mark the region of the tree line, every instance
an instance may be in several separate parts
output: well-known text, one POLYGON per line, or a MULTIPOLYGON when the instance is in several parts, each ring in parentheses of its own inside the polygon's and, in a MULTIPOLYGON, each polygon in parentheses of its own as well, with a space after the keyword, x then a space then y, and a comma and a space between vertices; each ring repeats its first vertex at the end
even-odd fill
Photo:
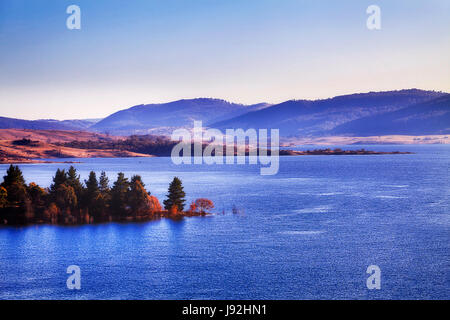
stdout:
POLYGON ((159 200, 147 190, 141 176, 135 174, 129 180, 121 171, 111 186, 109 179, 103 170, 98 178, 94 171, 90 172, 88 179, 82 182, 76 169, 72 166, 67 170, 57 169, 49 188, 43 188, 33 182, 26 184, 23 174, 18 166, 10 165, 0 187, 0 223, 15 225, 39 223, 62 224, 80 224, 113 221, 135 221, 148 220, 162 217, 179 218, 184 216, 203 215, 215 206, 211 200, 203 198, 198 199, 190 204, 189 208, 185 211, 185 194, 182 182, 178 177, 174 177, 168 188, 167 198, 163 201, 164 209, 160 204, 159 200))
MULTIPOLYGON (((103 139, 83 141, 76 140, 62 143, 55 143, 55 145, 79 149, 91 149, 110 150, 127 151, 144 154, 159 156, 171 156, 172 149, 178 144, 178 141, 173 141, 164 136, 146 135, 133 135, 123 139, 103 139)), ((208 146, 209 142, 204 142, 202 145, 202 151, 208 146)), ((249 147, 246 145, 245 155, 249 156, 249 147)), ((226 146, 224 146, 222 153, 227 154, 226 146)), ((234 146, 234 154, 237 155, 237 146, 234 146)), ((54 157, 59 157, 61 156, 55 153, 54 157)), ((215 156, 215 151, 213 151, 211 155, 215 156)), ((190 148, 194 148, 193 143, 190 148)), ((23 143, 20 139, 19 143, 23 143)), ((270 150, 268 150, 269 154, 270 156, 270 150)), ((182 151, 180 155, 182 157, 182 151)))
POLYGON ((78 140, 62 143, 57 143, 57 145, 74 148, 83 149, 92 149, 128 151, 145 154, 148 154, 160 156, 170 156, 172 148, 178 143, 162 136, 146 135, 133 135, 123 139, 103 139, 84 141, 78 141, 78 140))

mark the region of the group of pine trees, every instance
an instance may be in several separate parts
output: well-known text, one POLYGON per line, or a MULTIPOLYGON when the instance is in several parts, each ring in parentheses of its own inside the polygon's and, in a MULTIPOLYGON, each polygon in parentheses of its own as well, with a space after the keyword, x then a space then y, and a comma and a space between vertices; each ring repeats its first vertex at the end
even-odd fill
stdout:
MULTIPOLYGON (((49 188, 43 188, 34 183, 26 184, 22 173, 18 166, 11 165, 8 170, 0 187, 0 223, 7 224, 49 223, 56 224, 78 224, 111 221, 130 221, 145 220, 164 216, 175 217, 184 216, 185 194, 181 180, 176 176, 170 184, 163 210, 157 198, 151 195, 146 189, 144 183, 139 175, 133 175, 129 181, 123 173, 118 173, 117 179, 111 187, 105 172, 101 172, 98 179, 95 172, 91 171, 87 180, 82 183, 76 170, 72 165, 67 171, 58 169, 49 188)), ((188 210, 189 215, 196 213, 204 213, 204 209, 198 210, 194 202, 188 210)))

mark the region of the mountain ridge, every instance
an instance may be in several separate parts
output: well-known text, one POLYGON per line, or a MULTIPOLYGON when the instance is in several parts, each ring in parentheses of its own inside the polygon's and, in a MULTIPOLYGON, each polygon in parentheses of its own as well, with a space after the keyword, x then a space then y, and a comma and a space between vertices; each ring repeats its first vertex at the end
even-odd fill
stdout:
POLYGON ((321 136, 341 134, 361 136, 375 134, 437 134, 446 133, 449 126, 448 112, 450 104, 446 99, 440 101, 441 97, 448 97, 449 93, 416 89, 404 89, 403 90, 377 91, 341 95, 324 99, 310 100, 302 99, 285 101, 277 104, 262 103, 247 105, 214 98, 204 98, 182 99, 164 103, 140 104, 116 112, 98 121, 94 119, 57 121, 50 119, 28 120, 0 117, 0 129, 4 128, 58 130, 82 130, 117 135, 150 134, 170 135, 175 128, 192 128, 194 120, 202 121, 204 127, 211 127, 219 129, 255 128, 280 129, 281 137, 321 136), (411 118, 416 117, 415 113, 420 113, 420 118, 425 121, 403 121, 402 129, 394 130, 400 121, 393 118, 402 116, 398 111, 416 105, 420 107, 409 109, 407 116, 411 118))
POLYGON ((23 129, 46 130, 86 130, 90 128, 95 121, 96 120, 59 120, 49 119, 27 120, 14 118, 4 117, 0 117, 0 129, 23 129))
POLYGON ((333 134, 344 135, 350 132, 354 135, 367 136, 384 134, 382 135, 402 134, 411 135, 450 134, 450 94, 443 96, 417 104, 411 105, 401 109, 383 114, 360 118, 338 126, 329 133, 333 134))
POLYGON ((212 98, 196 98, 194 99, 183 99, 165 103, 157 104, 143 104, 134 106, 114 113, 95 124, 89 129, 102 132, 110 131, 115 133, 136 134, 145 134, 152 133, 152 130, 160 128, 192 127, 194 120, 200 120, 206 125, 210 123, 219 121, 269 106, 269 104, 261 103, 251 105, 247 105, 229 102, 225 100, 212 98))
POLYGON ((345 123, 366 117, 395 111, 412 105, 448 95, 447 93, 414 89, 407 89, 403 90, 361 93, 316 100, 291 100, 233 118, 210 125, 218 129, 233 128, 240 128, 244 129, 255 128, 280 129, 280 135, 285 137, 302 136, 318 136, 330 134, 334 128, 345 123))

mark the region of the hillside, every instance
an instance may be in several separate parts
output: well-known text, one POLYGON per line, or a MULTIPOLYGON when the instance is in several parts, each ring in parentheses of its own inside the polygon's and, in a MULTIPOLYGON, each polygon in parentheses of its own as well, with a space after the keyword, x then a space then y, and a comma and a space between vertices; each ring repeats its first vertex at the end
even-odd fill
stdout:
POLYGON ((364 117, 338 126, 331 131, 332 134, 345 135, 349 134, 354 135, 366 136, 375 135, 421 135, 446 134, 450 134, 450 93, 448 95, 422 103, 417 104, 395 111, 379 115, 364 117))
MULTIPOLYGON (((447 94, 438 92, 412 89, 408 90, 363 93, 341 96, 328 99, 311 101, 307 100, 292 100, 226 120, 214 123, 210 126, 221 129, 232 128, 269 128, 280 129, 280 134, 285 137, 304 136, 317 136, 332 135, 335 128, 351 121, 376 115, 380 116, 374 126, 382 125, 384 118, 380 115, 385 114, 416 104, 432 100, 447 94)), ((355 132, 347 131, 348 135, 355 135, 355 132)), ((426 132, 433 132, 430 127, 426 132)), ((416 134, 425 134, 420 132, 416 134)))
POLYGON ((26 120, 11 118, 4 117, 0 117, 0 129, 22 129, 45 130, 85 130, 95 124, 96 120, 61 120, 63 121, 49 119, 43 120, 26 120))
POLYGON ((141 134, 153 133, 166 134, 170 134, 173 128, 180 127, 193 127, 193 120, 202 120, 204 125, 227 119, 252 111, 258 110, 269 105, 264 103, 252 105, 245 105, 233 103, 218 99, 200 98, 199 99, 183 100, 160 104, 151 104, 134 106, 128 109, 117 112, 109 116, 95 124, 89 129, 101 132, 107 132, 120 135, 141 134))
POLYGON ((27 139, 40 141, 50 143, 63 143, 72 141, 76 140, 78 141, 101 140, 112 140, 123 139, 123 137, 111 136, 106 135, 92 132, 84 131, 51 130, 43 130, 21 129, 0 129, 0 140, 12 140, 27 139))
POLYGON ((83 158, 106 157, 148 157, 149 155, 118 149, 74 148, 61 145, 62 144, 74 141, 86 141, 112 142, 124 139, 120 137, 112 137, 94 133, 77 131, 37 130, 0 129, 0 163, 24 163, 39 162, 34 159, 65 158, 83 158))
MULTIPOLYGON (((115 113, 95 123, 95 120, 68 120, 64 121, 48 120, 40 120, 32 121, 8 118, 0 118, 0 128, 12 128, 32 130, 87 131, 120 136, 135 135, 170 135, 177 127, 193 128, 193 120, 201 120, 204 127, 211 127, 223 130, 237 128, 247 129, 252 128, 279 129, 282 138, 320 137, 341 135, 352 136, 391 135, 440 135, 449 133, 449 112, 448 93, 411 89, 398 91, 372 92, 346 95, 320 100, 292 100, 274 105, 264 103, 252 105, 237 104, 218 99, 201 98, 158 104, 138 105, 115 113)), ((51 135, 45 134, 36 140, 53 139, 51 135)), ((102 135, 90 137, 90 140, 102 139, 102 135)), ((83 139, 83 134, 71 140, 83 139)))

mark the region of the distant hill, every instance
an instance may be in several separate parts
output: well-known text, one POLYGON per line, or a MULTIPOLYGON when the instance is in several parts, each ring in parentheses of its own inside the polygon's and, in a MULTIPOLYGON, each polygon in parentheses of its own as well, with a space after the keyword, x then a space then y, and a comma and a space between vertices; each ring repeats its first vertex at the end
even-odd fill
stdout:
MULTIPOLYGON (((344 124, 371 116, 380 115, 396 111, 409 106, 428 101, 447 95, 446 93, 411 89, 407 90, 355 94, 340 96, 328 99, 311 101, 307 100, 293 100, 274 105, 258 111, 250 112, 234 118, 214 123, 210 126, 221 129, 234 128, 269 128, 280 129, 280 134, 285 137, 306 136, 322 136, 336 133, 335 128, 342 126, 342 130, 351 135, 358 134, 349 127, 344 127, 344 124)), ((382 126, 384 119, 381 115, 373 124, 373 127, 382 126)), ((361 121, 360 125, 364 126, 361 121)))
POLYGON ((124 138, 92 132, 85 131, 61 130, 45 130, 23 129, 0 129, 0 140, 15 140, 26 139, 35 140, 48 143, 63 143, 70 142, 75 140, 80 141, 114 141, 119 140, 124 138))
POLYGON ((345 123, 334 128, 330 133, 340 135, 356 135, 360 136, 383 135, 419 135, 450 134, 450 94, 447 95, 428 101, 420 103, 395 111, 373 116, 365 117, 345 123))
POLYGON ((107 132, 115 134, 137 134, 158 133, 158 129, 164 128, 187 127, 193 127, 193 120, 202 120, 204 126, 215 122, 220 121, 244 114, 250 111, 260 110, 270 105, 263 103, 252 105, 245 105, 233 103, 218 99, 202 98, 197 99, 183 100, 160 104, 137 105, 128 109, 119 111, 109 116, 95 124, 89 129, 101 132, 107 132))
POLYGON ((125 138, 120 137, 108 136, 96 133, 83 131, 53 130, 12 129, 11 129, 0 129, 0 163, 33 163, 42 161, 35 159, 64 158, 123 157, 146 157, 150 155, 142 154, 113 147, 118 143, 125 138), (86 144, 82 149, 64 145, 74 142, 86 144), (100 149, 94 147, 101 143, 113 146, 109 149, 104 148, 100 149))
POLYGON ((223 130, 237 128, 247 129, 252 128, 279 129, 283 138, 320 137, 337 135, 358 136, 383 135, 436 135, 449 133, 449 94, 441 92, 409 89, 396 91, 374 92, 345 95, 321 100, 292 100, 274 105, 263 103, 251 105, 237 104, 218 99, 204 98, 181 100, 167 103, 140 105, 116 112, 101 120, 38 120, 32 121, 0 117, 0 129, 66 130, 89 131, 123 136, 137 134, 170 135, 173 130, 181 127, 192 128, 194 120, 202 120, 204 127, 211 127, 223 130))
POLYGON ((92 126, 97 120, 64 120, 62 121, 49 119, 41 120, 25 120, 12 118, 0 117, 0 129, 22 129, 45 130, 85 130, 92 126))

